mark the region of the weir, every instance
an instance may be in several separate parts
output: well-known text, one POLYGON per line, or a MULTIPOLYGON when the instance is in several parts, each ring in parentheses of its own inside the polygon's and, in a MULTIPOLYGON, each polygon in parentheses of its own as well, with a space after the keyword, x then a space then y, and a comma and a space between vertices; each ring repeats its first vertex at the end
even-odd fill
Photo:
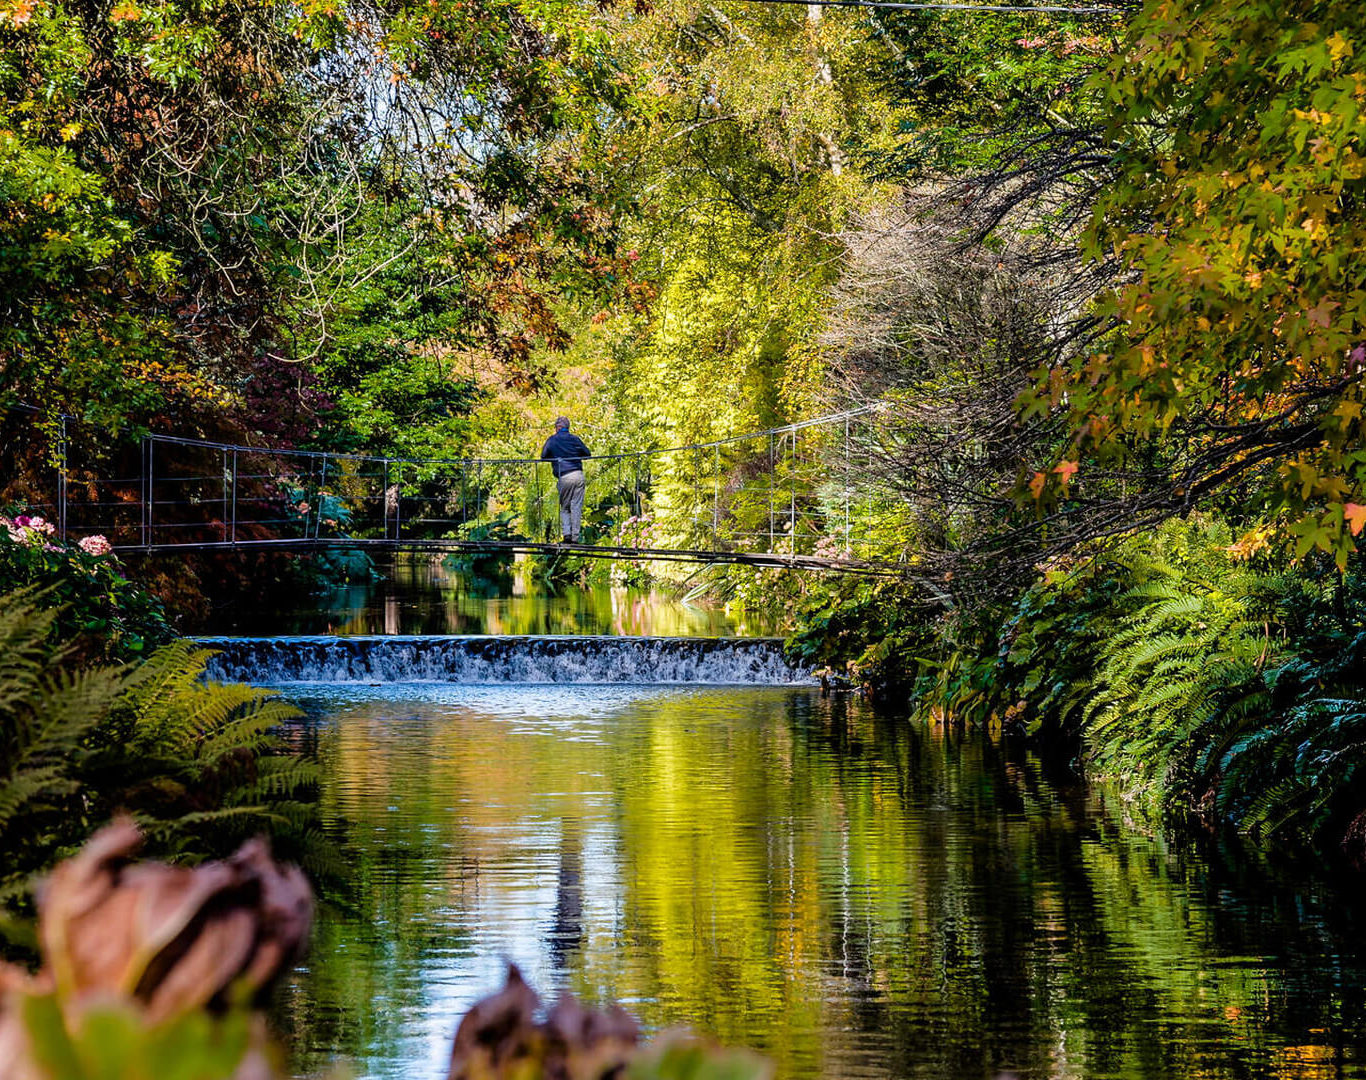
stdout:
POLYGON ((376 636, 203 637, 195 640, 216 652, 206 671, 211 679, 261 684, 324 683, 376 684, 423 682, 481 685, 496 684, 595 684, 757 686, 810 685, 816 680, 785 661, 781 639, 588 636, 376 636))

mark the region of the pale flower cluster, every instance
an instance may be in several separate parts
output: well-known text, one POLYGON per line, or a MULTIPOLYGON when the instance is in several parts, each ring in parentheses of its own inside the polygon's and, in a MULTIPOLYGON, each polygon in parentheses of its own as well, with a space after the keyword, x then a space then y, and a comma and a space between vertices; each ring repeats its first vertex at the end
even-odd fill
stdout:
POLYGON ((102 535, 96 534, 81 539, 78 543, 79 547, 88 554, 99 557, 110 554, 113 549, 111 543, 102 535))
POLYGON ((622 546, 646 549, 655 546, 655 521, 647 515, 638 516, 632 515, 621 522, 616 531, 616 541, 622 546))
POLYGON ((13 518, 0 517, 0 525, 6 529, 10 539, 15 542, 28 544, 45 542, 45 538, 57 532, 54 526, 39 515, 19 515, 13 518))
MULTIPOLYGON (((0 528, 4 529, 10 541, 30 546, 40 546, 49 551, 62 551, 61 547, 52 543, 50 539, 56 532, 55 526, 39 515, 17 515, 11 518, 0 515, 0 528)), ((81 539, 78 543, 79 548, 87 554, 97 557, 109 555, 114 548, 105 536, 96 534, 81 539)))

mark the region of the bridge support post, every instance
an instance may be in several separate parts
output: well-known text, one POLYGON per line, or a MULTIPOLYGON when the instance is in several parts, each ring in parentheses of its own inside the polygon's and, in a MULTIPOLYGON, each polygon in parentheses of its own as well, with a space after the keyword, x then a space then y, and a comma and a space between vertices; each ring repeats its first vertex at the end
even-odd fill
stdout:
POLYGON ((694 492, 693 502, 690 515, 692 525, 700 530, 701 512, 702 508, 700 488, 701 457, 699 450, 694 449, 691 454, 694 492))
POLYGON ((381 487, 381 505, 383 536, 386 542, 390 537, 389 524, 389 459, 385 458, 382 462, 381 487))
POLYGON ((144 547, 150 550, 152 543, 154 491, 154 441, 149 437, 145 437, 143 441, 144 460, 143 465, 143 483, 144 489, 142 534, 144 547))
POLYGON ((847 415, 844 421, 844 464, 843 487, 845 526, 845 550, 851 552, 851 530, 850 479, 851 457, 850 434, 850 421, 847 415))
POLYGON ((545 525, 541 492, 541 478, 540 471, 536 464, 531 464, 533 499, 533 519, 539 527, 538 531, 544 536, 545 532, 545 525))
POLYGON ((60 415, 58 422, 58 455, 59 463, 58 486, 58 536, 64 543, 67 533, 67 515, 68 453, 66 415, 60 415))
POLYGON ((225 447, 221 452, 220 475, 220 541, 228 541, 228 522, 229 482, 228 451, 225 447))
POLYGON ((232 452, 231 469, 231 498, 230 521, 230 543, 235 547, 237 540, 237 504, 238 482, 238 452, 235 448, 232 452))
POLYGON ((771 430, 768 435, 768 551, 773 552, 775 544, 775 493, 776 483, 775 436, 771 430))
POLYGON ((327 457, 325 453, 320 459, 320 477, 316 500, 317 504, 314 526, 314 539, 320 539, 324 505, 327 471, 327 457))
POLYGON ((719 443, 714 447, 714 469, 712 531, 712 543, 713 549, 717 549, 718 543, 719 519, 719 489, 721 470, 720 471, 719 443))

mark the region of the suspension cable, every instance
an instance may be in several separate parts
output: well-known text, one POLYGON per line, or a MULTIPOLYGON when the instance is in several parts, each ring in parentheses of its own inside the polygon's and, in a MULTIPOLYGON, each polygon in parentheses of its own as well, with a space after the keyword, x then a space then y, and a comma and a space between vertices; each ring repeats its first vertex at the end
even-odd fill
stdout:
POLYGON ((781 5, 926 11, 1004 14, 1012 15, 1045 14, 1108 15, 1121 15, 1134 9, 1132 5, 1089 6, 980 4, 944 2, 914 2, 910 0, 736 0, 740 2, 762 5, 781 5))
MULTIPOLYGON (((247 454, 272 455, 397 464, 465 466, 472 465, 515 465, 538 464, 543 460, 538 457, 504 458, 406 458, 313 450, 281 449, 215 442, 185 437, 152 433, 147 436, 148 441, 196 448, 235 451, 247 454)), ((870 404, 793 423, 703 442, 649 450, 641 450, 589 456, 589 460, 609 461, 658 456, 694 450, 709 449, 838 422, 886 409, 890 403, 879 401, 870 404)))

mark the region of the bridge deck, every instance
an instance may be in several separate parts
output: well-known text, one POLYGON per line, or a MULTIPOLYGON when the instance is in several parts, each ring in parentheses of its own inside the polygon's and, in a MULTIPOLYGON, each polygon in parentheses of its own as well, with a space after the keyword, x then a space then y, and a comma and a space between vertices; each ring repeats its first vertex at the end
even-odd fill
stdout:
POLYGON ((884 445, 881 402, 798 422, 689 445, 608 453, 587 459, 597 515, 638 529, 617 534, 633 544, 690 543, 702 548, 659 548, 612 543, 571 545, 547 542, 559 518, 558 494, 549 463, 539 458, 405 459, 323 451, 256 447, 159 434, 143 435, 136 464, 126 446, 110 457, 98 434, 60 417, 58 436, 36 425, 30 433, 53 462, 51 490, 24 492, 25 511, 51 521, 63 542, 99 535, 127 554, 227 550, 303 551, 342 548, 423 551, 491 556, 516 554, 788 569, 887 576, 907 573, 907 550, 892 553, 875 529, 880 493, 862 482, 862 473, 884 445), (662 505, 669 528, 689 540, 671 539, 653 531, 662 505), (468 538, 487 534, 545 538, 540 541, 468 538))
POLYGON ((835 559, 811 555, 765 552, 671 549, 647 549, 619 546, 511 541, 432 539, 275 538, 269 539, 141 545, 119 545, 117 550, 125 552, 183 553, 187 550, 319 550, 337 547, 495 555, 520 553, 589 558, 623 559, 708 564, 730 564, 766 568, 782 568, 889 576, 899 573, 898 568, 850 559, 835 559))

